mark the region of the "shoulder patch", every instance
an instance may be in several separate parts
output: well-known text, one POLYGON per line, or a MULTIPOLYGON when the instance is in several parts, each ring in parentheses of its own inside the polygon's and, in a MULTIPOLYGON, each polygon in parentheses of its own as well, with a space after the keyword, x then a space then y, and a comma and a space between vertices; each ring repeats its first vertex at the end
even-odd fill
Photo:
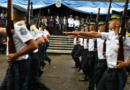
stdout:
POLYGON ((26 35, 27 33, 26 29, 24 28, 20 28, 20 31, 21 35, 26 35))
POLYGON ((40 31, 44 31, 41 29, 40 27, 40 31))
POLYGON ((31 31, 34 31, 36 29, 32 27, 31 31))
POLYGON ((115 50, 113 51, 116 53, 119 51, 115 50))
POLYGON ((125 33, 130 37, 130 33, 128 32, 125 33))
POLYGON ((39 32, 37 32, 36 30, 34 31, 35 35, 39 34, 39 32))
POLYGON ((23 22, 20 22, 16 25, 20 26, 23 25, 23 22))

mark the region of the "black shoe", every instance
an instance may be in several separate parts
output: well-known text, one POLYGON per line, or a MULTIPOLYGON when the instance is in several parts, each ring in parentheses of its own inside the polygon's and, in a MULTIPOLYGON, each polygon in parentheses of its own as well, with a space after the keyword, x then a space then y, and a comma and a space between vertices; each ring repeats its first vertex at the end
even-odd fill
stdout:
POLYGON ((126 83, 129 84, 130 84, 130 80, 129 82, 126 83))
POLYGON ((77 66, 73 66, 72 68, 79 68, 77 66))
POLYGON ((44 71, 40 69, 39 72, 39 77, 41 77, 41 76, 44 71))
POLYGON ((83 75, 85 74, 82 72, 78 74, 83 75))
POLYGON ((51 63, 51 59, 48 60, 49 66, 51 63))
POLYGON ((81 68, 81 67, 80 65, 78 72, 80 72, 81 68))
POLYGON ((88 79, 86 78, 81 78, 83 79, 79 79, 79 81, 88 81, 88 79))

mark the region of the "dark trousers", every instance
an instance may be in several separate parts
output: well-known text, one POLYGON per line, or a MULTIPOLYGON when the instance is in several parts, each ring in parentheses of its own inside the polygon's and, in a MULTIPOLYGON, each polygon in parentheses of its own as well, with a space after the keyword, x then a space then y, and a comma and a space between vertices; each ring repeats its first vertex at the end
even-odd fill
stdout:
POLYGON ((45 61, 46 53, 46 43, 44 43, 42 47, 43 48, 42 53, 43 61, 42 59, 43 63, 45 61))
POLYGON ((69 32, 72 32, 74 28, 73 27, 69 27, 69 32))
POLYGON ((81 55, 81 61, 84 56, 83 55, 84 48, 85 47, 81 46, 80 47, 77 51, 74 56, 74 60, 75 59, 77 64, 79 68, 81 67, 80 62, 79 56, 80 57, 81 55))
POLYGON ((83 71, 85 75, 85 77, 88 77, 89 75, 89 70, 87 57, 88 51, 88 49, 84 49, 83 54, 83 58, 81 60, 81 66, 80 64, 82 71, 83 69, 83 71))
POLYGON ((49 26, 49 32, 52 36, 53 32, 53 26, 49 26))
POLYGON ((60 31, 59 30, 59 25, 60 24, 56 25, 56 35, 59 35, 60 31))
POLYGON ((22 61, 18 61, 11 63, 13 62, 9 62, 9 65, 4 79, 1 85, 0 90, 24 90, 24 86, 26 77, 28 72, 28 65, 27 60, 20 60, 22 61))
POLYGON ((88 89, 90 90, 94 90, 95 84, 95 78, 96 72, 97 58, 97 53, 95 52, 89 52, 87 55, 88 64, 89 68, 88 66, 89 70, 89 85, 88 89))
POLYGON ((76 62, 74 57, 75 53, 79 50, 77 49, 80 49, 80 45, 75 45, 71 53, 71 55, 75 63, 75 66, 78 67, 79 65, 78 66, 77 61, 76 62))
POLYGON ((81 56, 82 59, 83 53, 83 49, 84 51, 83 46, 80 46, 80 47, 76 52, 74 56, 74 60, 76 61, 76 66, 79 67, 80 67, 80 61, 79 57, 81 56))
POLYGON ((1 21, 1 25, 3 28, 6 27, 6 19, 2 19, 1 21))
MULTIPOLYGON (((66 31, 67 29, 67 25, 62 24, 62 32, 67 32, 66 31)), ((62 35, 66 35, 63 33, 62 33, 62 35)))
POLYGON ((26 90, 51 90, 41 82, 38 75, 38 68, 39 70, 38 66, 39 62, 39 58, 37 54, 38 53, 31 53, 29 56, 29 69, 27 77, 29 78, 27 78, 25 84, 26 82, 25 89, 26 90))
POLYGON ((45 53, 45 60, 47 60, 47 61, 51 59, 46 55, 46 52, 49 46, 49 42, 46 42, 45 53))
POLYGON ((104 72, 106 71, 107 67, 106 59, 102 60, 99 60, 97 64, 96 76, 95 85, 96 83, 96 88, 97 88, 100 81, 102 77, 104 72))
POLYGON ((101 79, 97 88, 97 90, 123 90, 123 88, 124 88, 127 81, 127 75, 125 70, 115 69, 113 70, 106 70, 104 74, 103 75, 102 79, 101 79))

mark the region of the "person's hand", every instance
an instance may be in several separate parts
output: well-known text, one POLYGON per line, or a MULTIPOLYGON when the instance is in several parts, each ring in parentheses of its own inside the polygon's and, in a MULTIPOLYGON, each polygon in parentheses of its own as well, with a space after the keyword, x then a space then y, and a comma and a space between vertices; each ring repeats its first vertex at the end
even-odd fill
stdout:
POLYGON ((106 52, 103 52, 103 56, 106 57, 106 52))
POLYGON ((65 33, 67 35, 77 35, 78 37, 78 32, 62 32, 65 33))
POLYGON ((68 35, 66 36, 76 38, 78 36, 72 35, 68 35))
POLYGON ((81 43, 84 44, 84 42, 81 43))
POLYGON ((118 64, 116 66, 117 68, 122 69, 126 67, 126 62, 121 61, 117 61, 118 64))
POLYGON ((73 33, 71 32, 62 32, 67 35, 71 35, 73 33))
POLYGON ((97 48, 94 48, 94 52, 97 52, 97 48))
POLYGON ((14 62, 15 62, 17 58, 18 58, 16 54, 10 54, 7 56, 9 61, 14 62))

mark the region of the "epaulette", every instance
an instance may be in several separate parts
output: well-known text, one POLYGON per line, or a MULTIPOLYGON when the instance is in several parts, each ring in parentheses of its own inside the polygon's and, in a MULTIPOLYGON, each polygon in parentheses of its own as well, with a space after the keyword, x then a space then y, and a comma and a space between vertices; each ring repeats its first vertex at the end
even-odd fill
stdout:
POLYGON ((111 29, 110 32, 115 30, 113 29, 111 29))
POLYGON ((20 26, 23 25, 23 22, 20 22, 16 25, 20 26))
POLYGON ((36 30, 32 27, 31 31, 32 31, 36 30))
POLYGON ((125 33, 130 37, 130 33, 128 32, 125 33))
POLYGON ((40 27, 40 31, 44 31, 41 29, 40 27))

